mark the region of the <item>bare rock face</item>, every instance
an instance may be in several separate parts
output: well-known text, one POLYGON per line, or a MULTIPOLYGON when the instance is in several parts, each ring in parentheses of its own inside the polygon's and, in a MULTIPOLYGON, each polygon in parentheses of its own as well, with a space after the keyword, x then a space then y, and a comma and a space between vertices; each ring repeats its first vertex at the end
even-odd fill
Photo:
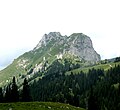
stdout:
POLYGON ((54 40, 58 39, 62 37, 60 33, 58 32, 51 32, 47 35, 48 34, 44 34, 42 38, 35 48, 35 50, 38 49, 43 46, 46 46, 48 42, 49 42, 54 39, 54 40))
MULTIPOLYGON (((82 34, 84 33, 73 33, 72 35, 68 36, 63 36, 59 33, 61 32, 50 32, 49 34, 45 34, 42 38, 38 44, 34 49, 34 51, 35 51, 40 48, 43 47, 47 47, 50 42, 52 42, 51 45, 52 43, 51 47, 58 48, 58 47, 61 48, 62 46, 62 54, 68 53, 79 57, 81 61, 82 60, 83 60, 91 62, 97 62, 101 60, 100 55, 95 51, 93 47, 92 41, 89 36, 82 34)), ((60 53, 56 53, 57 56, 60 53)))
POLYGON ((90 61, 95 62, 101 61, 99 60, 101 59, 99 54, 94 50, 92 42, 90 38, 90 37, 87 36, 81 33, 76 33, 78 34, 73 34, 69 37, 72 37, 74 39, 71 44, 69 50, 70 53, 78 56, 86 61, 90 61))

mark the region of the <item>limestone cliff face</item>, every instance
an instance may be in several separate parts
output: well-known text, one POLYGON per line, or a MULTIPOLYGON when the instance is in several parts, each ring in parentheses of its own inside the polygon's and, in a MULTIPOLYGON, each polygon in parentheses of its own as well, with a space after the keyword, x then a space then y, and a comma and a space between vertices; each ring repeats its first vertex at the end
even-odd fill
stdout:
POLYGON ((101 59, 99 54, 94 50, 92 42, 90 38, 90 37, 87 36, 81 33, 77 33, 79 34, 73 34, 69 37, 73 37, 74 39, 71 43, 69 50, 70 53, 73 54, 74 54, 87 61, 89 61, 96 62, 101 60, 99 59, 101 59))
MULTIPOLYGON (((97 62, 101 60, 99 59, 101 59, 99 54, 95 51, 93 47, 92 41, 89 36, 82 34, 84 33, 73 33, 72 35, 68 36, 63 36, 58 32, 50 32, 49 34, 45 34, 42 38, 38 44, 35 48, 34 51, 35 51, 40 48, 43 47, 47 47, 50 42, 52 42, 51 48, 52 47, 57 48, 57 47, 61 48, 60 55, 61 53, 63 54, 68 53, 79 57, 81 61, 82 60, 93 62, 97 62)), ((56 55, 58 54, 60 53, 56 53, 56 55)))

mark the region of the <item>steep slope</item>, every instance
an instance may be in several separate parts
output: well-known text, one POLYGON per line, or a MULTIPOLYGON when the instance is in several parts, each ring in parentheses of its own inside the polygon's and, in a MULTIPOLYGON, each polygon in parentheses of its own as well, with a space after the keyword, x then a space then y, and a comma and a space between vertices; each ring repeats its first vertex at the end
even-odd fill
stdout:
POLYGON ((81 60, 84 59, 84 60, 93 62, 100 61, 100 54, 99 56, 95 50, 94 50, 91 39, 87 36, 81 33, 75 33, 69 36, 63 36, 58 32, 52 32, 54 33, 45 34, 42 39, 35 48, 34 51, 35 51, 40 48, 43 47, 45 47, 49 45, 47 44, 51 44, 49 52, 54 55, 55 53, 60 54, 60 53, 62 54, 69 53, 73 55, 78 56, 81 60))
POLYGON ((120 77, 120 62, 103 64, 94 66, 94 68, 85 68, 90 70, 84 71, 78 70, 76 74, 73 74, 76 72, 72 71, 71 75, 61 74, 61 71, 58 70, 62 70, 62 65, 59 64, 61 63, 55 62, 52 66, 49 71, 50 74, 46 75, 44 78, 37 80, 39 81, 35 81, 30 86, 33 99, 33 100, 38 101, 55 101, 64 103, 68 103, 72 105, 81 107, 86 108, 87 108, 87 103, 89 106, 90 104, 93 109, 94 110, 104 110, 105 107, 106 109, 107 110, 117 110, 119 109, 120 99, 120 85, 119 81, 120 77), (113 105, 111 109, 111 104, 113 104, 113 105), (92 90, 94 92, 91 92, 91 88, 92 90), (101 108, 99 109, 96 108, 101 108))
POLYGON ((47 69, 52 63, 54 61, 57 59, 64 59, 68 58, 72 60, 75 64, 78 62, 83 66, 86 65, 90 65, 100 61, 100 55, 94 50, 91 39, 87 36, 81 33, 75 33, 69 36, 63 36, 58 32, 50 32, 49 34, 45 34, 37 45, 34 49, 28 52, 27 52, 18 58, 14 60, 12 64, 10 65, 5 69, 1 71, 0 72, 0 85, 3 85, 9 82, 13 76, 16 76, 19 80, 18 84, 19 82, 20 84, 23 80, 23 78, 28 77, 28 78, 33 77, 34 74, 38 72, 44 73, 47 69))

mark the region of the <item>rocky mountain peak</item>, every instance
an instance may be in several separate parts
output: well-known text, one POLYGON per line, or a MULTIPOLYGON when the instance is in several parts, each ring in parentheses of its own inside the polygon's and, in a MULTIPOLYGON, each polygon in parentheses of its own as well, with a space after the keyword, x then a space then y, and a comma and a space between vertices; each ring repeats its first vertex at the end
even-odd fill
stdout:
POLYGON ((61 33, 59 32, 50 32, 48 35, 48 36, 57 37, 61 36, 61 33))
POLYGON ((99 59, 101 59, 99 54, 95 51, 93 47, 92 40, 86 35, 82 33, 74 33, 69 36, 63 36, 59 33, 61 32, 51 32, 48 34, 44 34, 42 38, 36 47, 35 47, 34 51, 35 51, 40 48, 45 46, 49 48, 50 48, 50 54, 52 50, 54 54, 55 52, 56 54, 54 55, 58 55, 60 53, 64 54, 66 53, 71 54, 77 56, 81 59, 86 60, 84 61, 96 62, 101 60, 99 59), (48 45, 49 43, 49 47, 48 45))
POLYGON ((74 38, 73 42, 75 45, 79 45, 81 47, 89 47, 93 48, 92 41, 93 40, 89 39, 91 38, 86 35, 82 33, 75 33, 70 36, 70 38, 71 36, 73 40, 74 38))
POLYGON ((72 54, 79 56, 80 58, 86 60, 87 61, 89 61, 92 62, 90 61, 95 62, 100 61, 100 59, 101 59, 99 54, 95 51, 93 47, 92 40, 86 35, 82 33, 74 33, 69 37, 72 39, 71 44, 69 49, 69 53, 72 54))
POLYGON ((55 40, 56 39, 58 39, 63 36, 59 33, 61 32, 51 32, 48 34, 44 34, 42 38, 34 49, 34 50, 38 49, 42 46, 46 46, 48 42, 54 39, 55 40))
MULTIPOLYGON (((9 74, 18 76, 18 73, 20 77, 18 78, 22 78, 22 74, 19 73, 27 74, 26 75, 26 77, 31 78, 29 77, 33 77, 35 73, 41 72, 48 71, 49 67, 56 61, 60 61, 64 66, 65 61, 69 62, 71 68, 76 65, 80 65, 80 67, 89 66, 87 65, 95 64, 101 60, 100 55, 95 51, 93 47, 92 40, 86 35, 82 33, 74 33, 69 36, 63 36, 59 33, 61 32, 51 32, 48 34, 44 34, 42 37, 42 38, 34 49, 30 51, 25 53, 18 58, 14 60, 14 62, 8 67, 4 70, 2 71, 3 75, 5 71, 5 74, 7 69, 8 73, 9 74)), ((5 84, 5 82, 2 82, 2 84, 5 84)), ((8 80, 11 78, 7 79, 6 77, 6 80, 8 80)))

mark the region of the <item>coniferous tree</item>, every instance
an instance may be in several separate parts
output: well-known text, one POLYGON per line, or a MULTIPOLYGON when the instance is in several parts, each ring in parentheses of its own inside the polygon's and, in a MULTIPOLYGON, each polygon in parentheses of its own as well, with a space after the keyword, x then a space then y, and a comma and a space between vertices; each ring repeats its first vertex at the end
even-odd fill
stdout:
POLYGON ((16 102, 19 101, 19 94, 18 87, 15 80, 15 77, 13 77, 12 86, 11 92, 12 100, 11 98, 12 102, 16 102))
POLYGON ((88 98, 88 110, 98 110, 97 103, 97 101, 93 93, 93 88, 91 86, 90 94, 88 98))
POLYGON ((30 91, 27 79, 25 78, 24 80, 22 93, 22 101, 27 102, 31 101, 30 91))
POLYGON ((0 89, 0 103, 3 102, 3 92, 1 86, 0 89))
POLYGON ((12 98, 11 100, 11 84, 8 84, 7 88, 6 86, 5 95, 5 102, 11 102, 12 98))

